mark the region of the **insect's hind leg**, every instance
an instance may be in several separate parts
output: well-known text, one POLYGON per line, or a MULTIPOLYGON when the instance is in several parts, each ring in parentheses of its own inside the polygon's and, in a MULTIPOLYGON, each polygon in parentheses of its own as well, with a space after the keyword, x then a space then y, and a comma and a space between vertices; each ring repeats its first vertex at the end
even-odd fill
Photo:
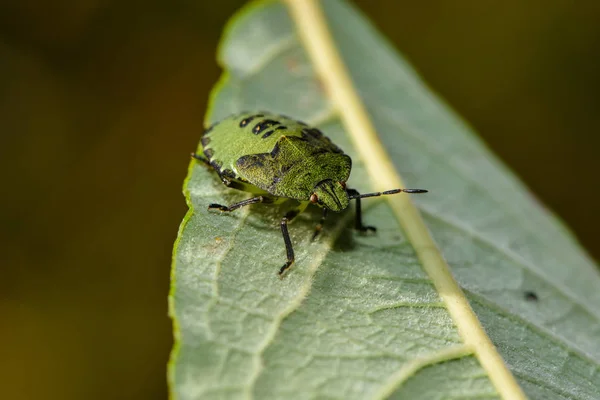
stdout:
POLYGON ((227 206, 222 205, 213 203, 209 204, 208 209, 219 209, 220 211, 229 212, 248 205, 259 203, 271 203, 274 201, 271 197, 263 196, 258 196, 227 206))
MULTIPOLYGON (((362 233, 365 233, 371 231, 376 233, 376 227, 372 226, 368 226, 363 224, 362 218, 361 199, 359 197, 355 198, 356 202, 355 209, 355 229, 362 233)), ((348 195, 352 196, 356 196, 360 195, 358 191, 354 189, 347 189, 348 195)))

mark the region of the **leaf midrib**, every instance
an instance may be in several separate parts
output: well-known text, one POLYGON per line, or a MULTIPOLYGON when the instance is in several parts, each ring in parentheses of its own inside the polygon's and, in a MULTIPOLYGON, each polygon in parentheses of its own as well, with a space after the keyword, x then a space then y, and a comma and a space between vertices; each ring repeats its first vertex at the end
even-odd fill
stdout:
MULTIPOLYGON (((484 243, 523 267, 541 280, 551 285, 564 296, 583 309, 598 321, 600 321, 600 313, 597 313, 584 303, 570 290, 561 283, 551 279, 534 266, 528 261, 504 248, 500 247, 484 235, 474 232, 470 229, 454 220, 450 221, 447 219, 421 205, 418 208, 423 211, 449 225, 459 229, 484 243)), ((418 131, 412 124, 407 124, 407 129, 404 130, 414 142, 422 145, 429 151, 437 154, 442 157, 445 153, 439 149, 429 141, 423 140, 413 132, 418 131)), ((506 202, 495 201, 495 205, 500 209, 503 209, 508 214, 515 217, 513 220, 520 228, 531 233, 531 238, 536 239, 535 232, 531 231, 531 226, 522 223, 522 218, 518 218, 515 214, 515 210, 506 208, 506 202)), ((479 185, 480 183, 453 162, 451 157, 446 164, 451 168, 459 175, 469 182, 479 185)), ((497 200, 493 196, 492 201, 497 200)))
MULTIPOLYGON (((315 0, 298 1, 286 0, 292 18, 298 29, 298 33, 317 72, 328 93, 337 105, 346 129, 367 166, 367 170, 374 181, 394 187, 404 187, 401 179, 375 133, 373 126, 355 89, 328 30, 326 20, 315 0)), ((492 383, 503 398, 525 399, 525 395, 482 327, 440 253, 417 209, 407 196, 390 196, 388 201, 412 244, 424 268, 433 281, 460 333, 467 346, 472 346, 479 361, 488 374, 492 383)))

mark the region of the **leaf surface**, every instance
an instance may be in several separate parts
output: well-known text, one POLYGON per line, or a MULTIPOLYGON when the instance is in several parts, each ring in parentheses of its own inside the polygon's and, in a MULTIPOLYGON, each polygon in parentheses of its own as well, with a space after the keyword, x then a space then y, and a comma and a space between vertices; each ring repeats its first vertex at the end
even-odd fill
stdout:
MULTIPOLYGON (((279 280, 276 273, 286 256, 278 224, 285 208, 258 204, 221 215, 206 209, 209 203, 231 204, 249 195, 225 188, 207 167, 191 162, 184 190, 190 210, 182 223, 174 251, 170 305, 175 324, 176 344, 168 371, 174 399, 245 398, 329 398, 350 399, 411 398, 445 398, 496 398, 500 397, 472 349, 464 344, 454 322, 387 202, 375 198, 363 201, 364 222, 378 227, 377 235, 361 236, 352 231, 352 211, 329 217, 322 236, 314 244, 309 241, 320 211, 305 212, 289 227, 296 254, 296 265, 285 279, 279 280)), ((557 219, 536 202, 508 170, 482 145, 473 132, 427 89, 415 72, 355 9, 342 1, 326 0, 323 6, 333 38, 383 143, 408 186, 429 188, 430 194, 413 197, 441 251, 487 333, 528 396, 537 399, 600 399, 600 278, 596 268, 557 219), (527 291, 536 292, 538 301, 527 300, 527 291)), ((349 186, 364 192, 374 190, 365 166, 371 161, 360 159, 298 38, 293 21, 283 3, 253 3, 231 21, 222 41, 218 57, 226 73, 213 93, 207 124, 242 110, 267 110, 289 115, 319 127, 354 160, 349 186)))

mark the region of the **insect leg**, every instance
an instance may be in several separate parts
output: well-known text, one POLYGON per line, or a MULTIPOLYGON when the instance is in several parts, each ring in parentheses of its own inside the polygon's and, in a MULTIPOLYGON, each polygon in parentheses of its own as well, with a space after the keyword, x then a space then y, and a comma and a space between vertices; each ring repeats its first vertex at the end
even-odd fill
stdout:
POLYGON ((361 232, 376 231, 376 228, 373 226, 369 226, 363 225, 362 218, 361 200, 360 195, 358 191, 354 189, 347 189, 347 193, 351 198, 355 196, 356 203, 355 220, 355 229, 361 232))
POLYGON ((236 203, 229 206, 225 206, 213 203, 208 205, 208 209, 219 209, 220 211, 224 211, 229 212, 239 208, 245 206, 258 203, 269 203, 274 202, 272 198, 264 196, 258 196, 236 203))
MULTIPOLYGON (((238 182, 230 180, 221 175, 219 175, 223 184, 228 187, 244 191, 244 185, 238 182)), ((265 200, 263 200, 263 202, 268 202, 265 200)))
POLYGON ((288 222, 292 220, 295 216, 299 214, 299 210, 292 210, 285 214, 281 221, 280 226, 286 249, 287 259, 286 263, 280 268, 279 273, 280 278, 282 278, 285 271, 294 263, 295 259, 294 253, 290 237, 288 231, 287 226, 288 222))
POLYGON ((323 213, 319 223, 315 228, 315 230, 311 239, 311 241, 314 241, 315 239, 320 233, 323 227, 327 214, 327 208, 323 208, 323 213))

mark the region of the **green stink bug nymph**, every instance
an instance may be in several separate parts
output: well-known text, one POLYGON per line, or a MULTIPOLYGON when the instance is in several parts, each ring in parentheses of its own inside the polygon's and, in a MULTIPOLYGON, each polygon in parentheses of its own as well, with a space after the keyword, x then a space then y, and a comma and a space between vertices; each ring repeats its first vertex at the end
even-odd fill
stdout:
POLYGON ((424 189, 397 189, 360 195, 357 190, 345 187, 351 171, 351 158, 347 155, 319 130, 308 126, 304 123, 287 117, 264 112, 260 113, 244 113, 226 118, 206 129, 201 139, 202 153, 191 153, 194 158, 205 163, 215 169, 223 183, 228 187, 252 193, 255 197, 227 206, 211 203, 208 208, 227 212, 255 203, 275 203, 282 199, 298 201, 298 206, 284 215, 280 224, 288 259, 279 270, 280 277, 294 263, 294 252, 288 231, 287 224, 311 203, 323 208, 322 217, 314 232, 312 239, 316 238, 322 228, 328 210, 339 212, 347 208, 350 200, 356 200, 355 228, 361 232, 376 231, 374 227, 362 225, 361 198, 401 193, 426 193, 424 189))

